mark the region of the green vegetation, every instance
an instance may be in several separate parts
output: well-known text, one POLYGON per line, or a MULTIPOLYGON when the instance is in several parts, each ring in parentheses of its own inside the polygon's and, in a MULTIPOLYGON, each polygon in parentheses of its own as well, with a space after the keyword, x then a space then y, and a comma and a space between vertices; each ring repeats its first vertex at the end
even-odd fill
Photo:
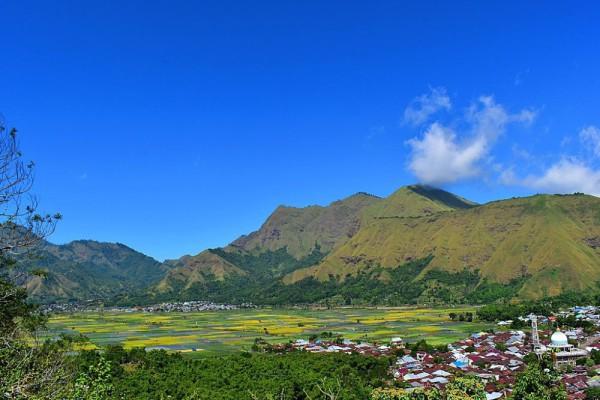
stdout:
POLYGON ((157 283, 164 275, 168 268, 155 260, 122 244, 116 243, 105 243, 88 240, 80 240, 61 245, 55 245, 45 242, 33 249, 27 256, 20 259, 18 265, 21 270, 35 268, 45 271, 44 277, 34 276, 30 277, 28 285, 31 299, 38 302, 69 301, 81 299, 107 299, 120 293, 136 290, 144 290, 150 285, 157 283))
POLYGON ((558 196, 540 195, 499 201, 479 206, 446 212, 432 212, 408 217, 402 215, 392 218, 374 218, 362 225, 352 238, 332 250, 319 265, 294 271, 285 277, 284 281, 289 284, 311 277, 326 282, 330 275, 344 277, 348 275, 354 276, 377 265, 389 269, 396 268, 399 260, 418 259, 434 256, 427 269, 456 273, 466 269, 470 271, 479 270, 479 275, 487 283, 474 300, 482 302, 492 301, 496 298, 535 299, 557 295, 570 291, 581 291, 595 288, 595 282, 600 281, 600 254, 596 239, 600 237, 600 225, 597 217, 600 210, 600 198, 583 195, 558 196))
MULTIPOLYGON (((516 320, 520 316, 528 315, 532 313, 544 315, 548 315, 564 307, 570 307, 576 304, 581 304, 600 305, 600 294, 598 294, 598 289, 594 290, 590 290, 579 292, 566 292, 558 296, 542 298, 538 300, 514 304, 507 303, 493 304, 488 304, 477 309, 477 317, 483 321, 516 320)), ((563 321, 567 325, 575 327, 577 325, 576 321, 571 320, 569 321, 563 321)), ((585 327, 582 321, 580 327, 585 327)))
POLYGON ((129 349, 134 347, 163 348, 203 357, 216 354, 232 353, 242 350, 250 350, 258 337, 269 343, 282 343, 301 338, 320 337, 328 340, 341 337, 358 341, 369 341, 388 342, 391 338, 399 336, 408 342, 417 343, 424 339, 434 345, 443 345, 462 338, 473 332, 490 329, 491 324, 451 321, 448 316, 449 312, 464 314, 474 312, 473 308, 457 307, 453 308, 412 308, 358 309, 350 308, 327 310, 278 309, 241 310, 187 313, 129 313, 117 312, 65 314, 52 316, 48 323, 48 336, 52 337, 62 334, 87 336, 91 342, 88 346, 105 346, 113 344, 120 344, 129 349))
POLYGON ((486 400, 486 394, 482 381, 475 377, 465 376, 456 379, 448 384, 443 392, 436 389, 418 389, 410 391, 402 389, 375 389, 371 395, 371 400, 486 400))
POLYGON ((599 400, 600 398, 600 388, 598 387, 591 387, 593 388, 588 388, 586 391, 586 397, 584 397, 588 400, 599 400))
POLYGON ((514 385, 511 399, 516 400, 542 399, 547 400, 567 400, 567 394, 565 390, 558 382, 557 376, 551 371, 546 373, 537 362, 528 363, 526 370, 518 375, 514 385))
POLYGON ((375 265, 361 270, 355 275, 333 275, 323 281, 311 277, 287 285, 276 279, 277 275, 313 263, 325 256, 317 246, 311 254, 300 260, 296 260, 284 249, 262 253, 258 255, 231 253, 220 250, 210 250, 235 265, 243 265, 248 274, 230 276, 226 279, 219 279, 213 275, 205 275, 204 279, 186 287, 176 282, 170 284, 172 290, 168 292, 122 297, 118 303, 127 304, 149 303, 176 298, 181 300, 204 299, 220 302, 232 302, 237 303, 250 302, 261 305, 322 304, 328 306, 359 305, 377 305, 398 306, 410 304, 478 304, 487 303, 515 296, 525 282, 526 277, 516 279, 505 285, 490 282, 481 276, 478 270, 463 270, 456 272, 427 268, 433 257, 411 261, 395 268, 383 268, 375 265))
POLYGON ((322 252, 319 244, 315 243, 314 247, 309 254, 299 260, 295 258, 287 251, 287 246, 274 251, 268 250, 259 254, 255 254, 236 252, 228 252, 220 248, 208 250, 235 265, 243 266, 246 271, 252 272, 252 278, 258 281, 276 278, 281 276, 296 269, 310 266, 318 263, 327 255, 322 252))
POLYGON ((111 377, 110 396, 98 398, 153 399, 247 399, 325 399, 324 393, 334 394, 336 399, 349 399, 363 400, 368 398, 372 388, 381 386, 386 378, 391 360, 357 355, 333 354, 314 354, 296 352, 280 355, 241 353, 219 357, 192 359, 161 351, 145 352, 142 348, 126 351, 119 347, 109 347, 102 357, 97 352, 84 352, 79 358, 80 370, 87 372, 92 368, 93 374, 82 375, 90 381, 102 383, 94 387, 107 388, 106 379, 98 379, 106 375, 105 359, 109 364, 111 377))

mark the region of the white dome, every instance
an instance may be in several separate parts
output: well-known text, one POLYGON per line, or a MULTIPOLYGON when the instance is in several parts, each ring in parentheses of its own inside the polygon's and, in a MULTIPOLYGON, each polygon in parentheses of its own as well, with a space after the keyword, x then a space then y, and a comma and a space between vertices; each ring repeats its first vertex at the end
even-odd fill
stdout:
POLYGON ((557 330, 551 337, 551 345, 556 346, 565 346, 569 345, 567 336, 559 330, 557 330))

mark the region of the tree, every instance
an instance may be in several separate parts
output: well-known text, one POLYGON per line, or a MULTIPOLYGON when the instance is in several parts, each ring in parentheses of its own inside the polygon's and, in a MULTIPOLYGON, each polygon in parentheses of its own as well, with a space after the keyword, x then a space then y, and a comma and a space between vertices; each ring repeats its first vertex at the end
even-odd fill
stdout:
POLYGON ((586 397, 584 397, 588 400, 596 400, 600 399, 600 388, 598 387, 591 387, 593 388, 588 388, 586 391, 586 397))
POLYGON ((376 389, 371 392, 371 400, 486 400, 486 394, 483 383, 476 377, 466 376, 457 378, 446 386, 443 393, 436 389, 420 389, 409 391, 402 389, 391 388, 387 389, 376 389))
POLYGON ((392 388, 382 389, 379 388, 372 391, 371 396, 371 400, 442 400, 443 398, 440 392, 436 389, 425 390, 421 389, 417 389, 410 391, 403 389, 392 388))
POLYGON ((27 302, 27 294, 24 286, 31 274, 43 275, 42 271, 26 271, 19 269, 15 258, 26 257, 34 246, 54 231, 57 221, 61 219, 60 214, 50 215, 43 215, 37 212, 37 200, 29 194, 33 183, 33 163, 24 161, 18 146, 16 129, 6 130, 0 119, 0 377, 0 393, 9 398, 50 398, 63 397, 67 375, 61 355, 69 341, 30 345, 32 341, 36 342, 35 331, 44 324, 44 317, 36 312, 36 307, 27 302))
POLYGON ((471 312, 466 312, 466 321, 468 322, 472 322, 473 320, 473 313, 471 312))
POLYGON ((518 375, 514 385, 512 399, 517 400, 529 400, 533 399, 546 400, 564 400, 568 397, 563 387, 557 385, 555 378, 551 373, 541 369, 539 364, 533 362, 528 365, 525 371, 518 375))
POLYGON ((100 357, 97 363, 89 366, 87 371, 80 373, 75 383, 75 388, 72 400, 109 400, 113 390, 111 370, 111 364, 104 357, 100 357))
POLYGON ((34 324, 30 325, 21 323, 21 327, 31 329, 35 328, 38 321, 32 320, 33 308, 25 302, 26 294, 22 286, 30 273, 41 275, 41 271, 23 271, 15 270, 15 257, 22 257, 26 254, 38 243, 53 232, 57 221, 61 219, 61 214, 49 215, 43 215, 37 212, 37 199, 29 193, 33 184, 33 162, 23 162, 23 157, 18 147, 17 134, 17 129, 6 130, 0 119, 0 336, 12 335, 17 326, 17 319, 34 324))
POLYGON ((446 386, 445 390, 446 400, 486 400, 486 394, 483 383, 478 378, 466 376, 457 378, 446 386))

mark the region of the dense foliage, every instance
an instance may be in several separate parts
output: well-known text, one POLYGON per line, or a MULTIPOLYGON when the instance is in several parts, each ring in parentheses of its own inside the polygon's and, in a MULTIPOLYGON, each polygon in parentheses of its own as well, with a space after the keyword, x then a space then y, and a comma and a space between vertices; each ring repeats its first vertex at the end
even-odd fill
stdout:
POLYGON ((321 251, 321 247, 316 243, 311 253, 299 260, 295 258, 283 247, 275 251, 267 250, 257 254, 242 252, 232 252, 226 251, 220 248, 210 249, 210 251, 235 265, 241 266, 247 271, 251 272, 257 280, 268 278, 280 277, 291 271, 317 264, 327 255, 321 251))
POLYGON ((324 399, 323 391, 337 394, 336 399, 368 399, 372 388, 381 386, 386 378, 390 360, 386 358, 377 358, 358 355, 332 354, 313 354, 302 352, 295 352, 279 355, 242 353, 228 356, 195 359, 161 351, 146 352, 142 349, 124 350, 120 347, 109 347, 103 355, 93 352, 83 352, 79 358, 81 372, 92 371, 92 377, 104 379, 101 387, 106 389, 110 383, 111 398, 138 399, 159 399, 163 398, 190 399, 284 399, 324 399), (109 363, 112 378, 109 382, 104 378, 107 373, 104 361, 109 363))
POLYGON ((372 392, 371 399, 374 400, 486 400, 486 394, 482 381, 474 377, 466 376, 457 378, 446 386, 444 391, 440 391, 436 389, 420 389, 408 391, 403 389, 376 389, 372 392))
POLYGON ((388 305, 421 304, 458 304, 463 303, 482 304, 512 297, 520 290, 527 277, 516 279, 505 285, 489 282, 480 275, 479 271, 465 269, 461 271, 451 272, 438 269, 425 270, 431 261, 432 257, 408 262, 395 268, 384 268, 376 265, 359 271, 356 275, 338 276, 330 276, 328 280, 322 281, 310 277, 289 285, 284 284, 278 278, 295 269, 315 264, 325 256, 317 245, 312 253, 304 259, 297 260, 289 254, 285 248, 256 254, 228 252, 221 249, 210 250, 236 265, 242 266, 249 274, 242 276, 231 276, 224 280, 217 279, 210 275, 186 288, 174 285, 172 292, 149 295, 130 296, 120 299, 120 303, 148 303, 172 299, 176 297, 180 300, 205 299, 220 302, 238 303, 247 302, 272 305, 319 303, 332 306, 347 305, 388 305))
MULTIPOLYGON (((488 304, 482 307, 477 310, 477 317, 483 321, 516 320, 520 316, 528 315, 532 313, 540 315, 549 315, 558 311, 562 308, 569 307, 579 304, 583 304, 600 305, 600 296, 597 290, 579 292, 566 292, 558 296, 544 298, 536 301, 532 301, 515 304, 508 303, 488 304)), ((570 326, 585 327, 585 323, 580 322, 578 326, 577 321, 561 321, 570 326)))
POLYGON ((567 400, 567 394, 564 388, 558 382, 557 376, 552 373, 552 371, 544 370, 536 361, 528 364, 526 370, 518 375, 513 388, 512 400, 528 400, 532 399, 547 400, 567 400))
POLYGON ((117 294, 134 290, 141 290, 158 282, 164 275, 167 268, 162 264, 153 259, 126 246, 118 243, 104 243, 86 240, 80 240, 61 245, 46 243, 38 247, 27 257, 18 257, 19 269, 35 268, 45 271, 46 275, 43 280, 38 280, 32 287, 29 294, 30 300, 41 303, 74 301, 84 299, 107 299, 117 294))

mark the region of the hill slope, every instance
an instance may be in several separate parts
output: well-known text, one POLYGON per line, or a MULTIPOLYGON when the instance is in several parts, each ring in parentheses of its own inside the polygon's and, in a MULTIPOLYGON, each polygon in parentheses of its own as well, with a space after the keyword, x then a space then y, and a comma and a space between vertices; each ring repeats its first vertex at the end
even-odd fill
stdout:
POLYGON ((318 265, 292 272, 283 279, 288 285, 309 278, 315 278, 321 281, 329 280, 331 275, 342 281, 348 276, 354 276, 376 265, 386 268, 394 268, 409 261, 434 256, 422 275, 431 270, 440 270, 455 273, 465 270, 478 270, 482 278, 492 282, 506 283, 516 279, 525 278, 526 282, 520 290, 521 297, 540 297, 544 295, 555 295, 568 290, 581 290, 594 287, 600 279, 600 199, 592 196, 580 195, 563 196, 539 195, 531 197, 492 202, 482 206, 433 215, 413 218, 400 217, 375 220, 365 226, 351 239, 334 250, 318 265))
POLYGON ((23 267, 33 267, 45 270, 48 274, 47 278, 33 277, 27 281, 27 289, 34 300, 44 302, 109 298, 124 291, 139 290, 155 283, 162 278, 169 268, 155 260, 122 244, 116 243, 106 243, 87 240, 79 240, 63 245, 55 245, 47 242, 42 244, 35 251, 32 257, 19 261, 23 267))
POLYGON ((303 208, 280 206, 273 212, 258 230, 247 235, 242 236, 230 244, 230 250, 237 249, 249 252, 259 253, 268 250, 274 251, 285 247, 290 255, 298 259, 307 255, 313 250, 317 243, 323 251, 327 252, 353 235, 358 229, 360 225, 360 213, 365 208, 381 202, 381 198, 363 193, 358 193, 347 198, 334 202, 327 206, 310 206, 303 208))
POLYGON ((196 297, 206 295, 209 286, 214 283, 209 279, 220 281, 236 279, 245 285, 267 286, 287 273, 317 263, 327 254, 345 243, 364 227, 379 219, 405 217, 429 216, 472 207, 473 203, 441 190, 422 186, 409 186, 400 189, 385 199, 363 193, 359 193, 326 206, 312 206, 301 208, 279 206, 258 230, 241 237, 225 248, 205 251, 195 256, 187 256, 171 263, 175 266, 152 292, 164 295, 169 292, 193 291, 196 297), (211 272, 216 268, 218 273, 211 272))
POLYGON ((412 185, 400 188, 389 196, 365 208, 361 213, 361 217, 363 225, 375 219, 406 217, 417 217, 433 215, 439 213, 471 208, 477 204, 440 189, 430 187, 421 185, 412 185))
POLYGON ((310 206, 303 208, 280 206, 272 213, 258 230, 247 235, 242 236, 223 249, 206 250, 194 256, 187 256, 168 262, 173 268, 152 291, 154 293, 179 295, 179 292, 204 286, 211 280, 221 281, 231 278, 245 276, 252 280, 268 281, 277 278, 298 267, 307 265, 305 259, 319 261, 323 254, 350 238, 359 228, 361 210, 380 201, 378 197, 363 193, 359 193, 345 199, 334 202, 327 206, 310 206))
POLYGON ((27 284, 34 298, 44 301, 77 299, 108 298, 126 293, 121 302, 149 302, 178 299, 202 299, 229 302, 249 301, 268 304, 315 302, 358 304, 402 304, 416 302, 487 302, 505 298, 536 298, 596 288, 600 279, 600 198, 583 195, 543 195, 497 201, 479 205, 439 189, 415 185, 401 188, 384 199, 360 193, 326 206, 278 207, 257 231, 241 237, 226 247, 206 250, 196 255, 160 263, 123 245, 80 240, 61 246, 46 243, 41 247, 38 260, 24 262, 31 266, 49 270, 49 279, 32 278, 27 284))

